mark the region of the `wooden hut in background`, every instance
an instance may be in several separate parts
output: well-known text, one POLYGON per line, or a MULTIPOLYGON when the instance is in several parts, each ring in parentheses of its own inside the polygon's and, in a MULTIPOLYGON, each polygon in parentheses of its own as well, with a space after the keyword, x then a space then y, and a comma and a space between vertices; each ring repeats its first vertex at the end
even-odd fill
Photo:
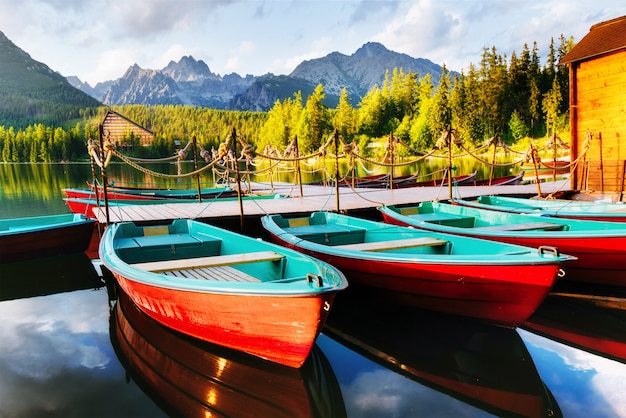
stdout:
POLYGON ((128 147, 127 139, 131 136, 139 139, 141 146, 148 146, 154 141, 154 133, 147 129, 135 123, 116 112, 108 110, 103 120, 102 125, 103 133, 105 137, 118 145, 122 147, 128 147))
POLYGON ((626 97, 626 16, 593 25, 587 35, 567 54, 559 62, 568 66, 569 70, 571 145, 571 158, 573 162, 582 155, 571 176, 571 189, 578 190, 609 197, 615 200, 623 200, 626 165, 626 97))

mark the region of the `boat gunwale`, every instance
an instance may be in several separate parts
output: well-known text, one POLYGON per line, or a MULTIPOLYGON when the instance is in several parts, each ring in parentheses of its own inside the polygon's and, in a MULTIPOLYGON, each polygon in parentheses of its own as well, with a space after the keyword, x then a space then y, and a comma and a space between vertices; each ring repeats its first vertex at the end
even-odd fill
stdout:
POLYGON ((60 229, 88 224, 95 225, 95 220, 87 218, 85 215, 72 213, 68 214, 63 214, 18 218, 11 218, 0 220, 0 224, 10 224, 14 222, 24 222, 25 226, 13 227, 9 227, 6 229, 0 229, 0 237, 9 236, 20 234, 28 234, 51 230, 60 229), (62 219, 61 222, 56 222, 36 224, 26 224, 31 219, 47 219, 51 220, 56 219, 62 219))

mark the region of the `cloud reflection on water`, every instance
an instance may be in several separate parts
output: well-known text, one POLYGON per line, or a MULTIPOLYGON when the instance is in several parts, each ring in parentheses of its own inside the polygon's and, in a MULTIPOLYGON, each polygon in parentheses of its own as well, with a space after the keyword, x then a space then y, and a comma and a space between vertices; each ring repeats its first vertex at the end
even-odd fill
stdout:
POLYGON ((624 392, 624 376, 626 376, 626 364, 592 354, 580 349, 574 348, 524 330, 518 329, 519 333, 522 337, 537 366, 538 371, 546 384, 551 390, 566 417, 626 417, 626 392, 624 392))
POLYGON ((137 402, 137 398, 145 395, 133 384, 125 385, 125 371, 119 363, 111 346, 108 333, 108 303, 106 289, 77 291, 46 296, 0 302, 0 316, 3 321, 0 333, 0 416, 86 416, 95 417, 115 416, 154 417, 163 416, 162 412, 151 403, 137 402))

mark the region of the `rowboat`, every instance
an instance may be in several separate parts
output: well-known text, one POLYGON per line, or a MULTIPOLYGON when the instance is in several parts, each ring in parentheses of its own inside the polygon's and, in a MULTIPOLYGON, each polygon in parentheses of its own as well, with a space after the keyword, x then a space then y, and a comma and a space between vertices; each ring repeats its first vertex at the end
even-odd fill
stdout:
MULTIPOLYGON (((71 212, 75 214, 80 214, 92 219, 97 219, 94 213, 94 209, 105 207, 105 201, 92 198, 64 198, 64 200, 71 212)), ((181 199, 153 199, 149 200, 133 199, 129 200, 123 199, 117 199, 106 202, 110 208, 112 208, 135 205, 151 205, 174 204, 188 204, 192 202, 181 199)))
POLYGON ((511 185, 519 185, 524 177, 524 173, 523 171, 515 175, 510 175, 506 176, 498 177, 491 179, 474 180, 471 185, 478 186, 488 186, 511 185))
POLYGON ((531 162, 521 164, 522 170, 529 171, 535 171, 539 174, 543 175, 556 173, 557 174, 564 174, 570 172, 570 163, 569 159, 559 159, 555 160, 549 160, 541 161, 535 169, 535 165, 531 162))
POLYGON ((340 186, 352 186, 366 188, 401 188, 412 187, 416 184, 415 180, 418 178, 418 174, 399 176, 391 178, 390 174, 381 174, 379 175, 375 175, 355 178, 349 177, 340 182, 340 186))
POLYGON ((96 223, 82 215, 70 214, 51 215, 22 218, 6 219, 0 220, 0 263, 7 263, 17 261, 42 258, 67 254, 84 252, 88 248, 96 223))
MULTIPOLYGON (((459 186, 466 185, 470 185, 474 182, 476 178, 478 173, 476 171, 467 175, 457 176, 453 176, 452 179, 453 184, 459 186)), ((430 180, 417 182, 412 184, 413 186, 418 187, 431 187, 448 186, 448 177, 443 178, 430 180)))
MULTIPOLYGON (((356 288, 352 287, 338 296, 324 331, 325 335, 382 366, 420 384, 442 393, 443 397, 429 396, 428 406, 420 411, 412 410, 412 416, 431 415, 432 410, 442 410, 436 400, 442 397, 446 409, 450 404, 450 398, 456 399, 460 406, 467 404, 486 412, 489 416, 512 417, 538 417, 561 416, 559 407, 543 382, 529 352, 516 330, 499 327, 437 313, 407 308, 399 305, 382 303, 379 291, 365 291, 355 292, 356 288)), ((454 413, 443 414, 453 416, 464 416, 459 407, 454 413)))
MULTIPOLYGON (((390 174, 379 174, 370 176, 356 177, 348 177, 339 181, 339 186, 351 186, 365 188, 391 188, 390 184, 395 188, 426 187, 434 187, 444 185, 448 185, 448 177, 443 178, 416 182, 418 175, 413 175, 394 177, 392 182, 390 174)), ((455 185, 469 185, 473 183, 478 175, 477 171, 469 174, 455 177, 452 178, 455 185)), ((321 181, 308 184, 321 184, 321 181)))
POLYGON ((165 327, 153 320, 140 310, 122 293, 115 304, 110 316, 110 338, 117 357, 135 383, 169 416, 176 417, 318 417, 335 417, 346 416, 345 408, 337 380, 330 364, 317 345, 312 348, 311 353, 301 368, 295 369, 267 362, 246 354, 188 338, 165 327))
POLYGON ((306 217, 286 218, 281 215, 267 215, 261 218, 263 226, 275 242, 328 262, 344 272, 352 284, 394 292, 402 302, 427 309, 471 317, 511 327, 523 322, 540 304, 554 284, 562 262, 569 261, 571 257, 559 254, 555 249, 535 249, 461 237, 445 234, 431 233, 333 213, 315 212, 306 217))
POLYGON ((626 327, 626 310, 609 308, 590 302, 589 298, 565 297, 558 295, 550 295, 535 313, 521 325, 524 329, 570 346, 607 358, 626 363, 626 335, 624 331, 626 327))
POLYGON ((462 199, 454 200, 454 204, 471 207, 516 213, 531 214, 561 218, 602 221, 609 222, 626 222, 626 206, 622 203, 613 203, 589 201, 580 201, 561 199, 530 199, 515 197, 494 196, 489 195, 487 196, 480 196, 473 200, 466 200, 462 199))
POLYGON ((292 367, 300 367, 309 353, 328 315, 336 293, 348 286, 342 273, 327 264, 279 246, 195 221, 180 219, 166 225, 139 226, 129 221, 109 226, 101 239, 99 253, 103 267, 112 273, 120 287, 140 309, 153 319, 170 328, 202 340, 221 345, 292 367))
POLYGON ((390 205, 379 208, 385 221, 392 224, 407 226, 429 231, 447 233, 520 245, 533 246, 547 245, 557 248, 562 252, 579 258, 565 266, 565 279, 607 285, 626 287, 626 226, 620 223, 577 220, 508 213, 434 202, 424 202, 414 206, 398 207, 390 205))
MULTIPOLYGON (((64 198, 65 202, 72 213, 85 215, 90 218, 96 219, 94 213, 94 209, 105 207, 105 201, 92 198, 64 198)), ((114 199, 106 202, 110 208, 138 205, 142 206, 147 205, 153 206, 167 204, 196 204, 188 199, 160 199, 140 200, 134 199, 130 200, 122 199, 114 199)), ((242 200, 254 200, 275 199, 281 195, 269 195, 254 195, 242 196, 242 200)), ((236 200, 236 197, 220 198, 220 201, 229 201, 236 200)))
MULTIPOLYGON (((114 197, 119 194, 126 195, 132 195, 139 198, 143 197, 150 198, 150 197, 164 199, 198 199, 198 188, 174 189, 168 188, 164 189, 158 188, 142 188, 124 187, 111 185, 107 187, 107 195, 114 197)), ((229 186, 222 187, 200 188, 200 195, 202 198, 231 197, 236 195, 236 191, 229 186)), ((82 191, 92 193, 86 196, 85 195, 79 196, 77 194, 81 189, 67 189, 72 193, 76 195, 68 197, 87 197, 91 198, 95 197, 95 190, 97 189, 100 197, 104 197, 104 191, 102 186, 95 187, 93 184, 89 184, 90 188, 82 191)))
MULTIPOLYGON (((162 198, 151 195, 145 195, 133 193, 128 193, 113 191, 107 191, 107 198, 110 200, 164 200, 162 198)), ((96 199, 96 192, 90 189, 70 188, 63 188, 62 190, 67 198, 80 199, 96 199)), ((98 199, 103 200, 105 195, 103 189, 98 189, 98 199)))

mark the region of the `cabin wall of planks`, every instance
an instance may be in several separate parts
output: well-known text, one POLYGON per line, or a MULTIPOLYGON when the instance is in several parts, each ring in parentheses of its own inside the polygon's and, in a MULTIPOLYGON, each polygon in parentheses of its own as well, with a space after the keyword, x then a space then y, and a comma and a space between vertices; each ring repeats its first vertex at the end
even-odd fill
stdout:
POLYGON ((624 186, 624 162, 626 158, 626 144, 622 140, 626 134, 626 51, 620 51, 584 61, 572 63, 570 69, 571 122, 573 160, 584 151, 586 141, 590 138, 590 146, 585 158, 581 160, 572 178, 572 188, 591 191, 622 194, 624 186))
POLYGON ((102 125, 103 130, 105 137, 121 146, 126 146, 125 142, 127 137, 131 134, 139 139, 141 146, 147 146, 151 144, 154 138, 154 134, 150 131, 133 122, 117 113, 112 111, 108 111, 105 116, 102 125))

